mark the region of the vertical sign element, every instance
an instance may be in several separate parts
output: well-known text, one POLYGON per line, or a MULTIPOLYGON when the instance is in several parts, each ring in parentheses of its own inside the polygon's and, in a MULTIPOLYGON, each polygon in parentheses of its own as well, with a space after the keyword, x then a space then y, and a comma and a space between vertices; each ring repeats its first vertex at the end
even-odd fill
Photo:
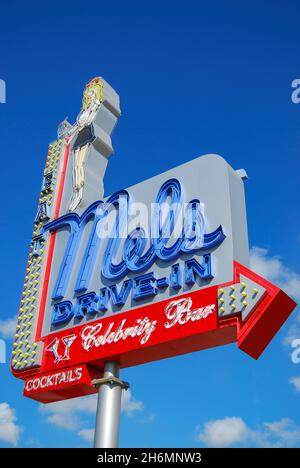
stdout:
POLYGON ((87 84, 84 91, 81 110, 73 127, 66 119, 61 123, 58 129, 58 139, 49 145, 48 151, 31 242, 17 324, 13 345, 12 358, 12 368, 16 371, 25 371, 41 364, 41 352, 42 344, 40 340, 43 323, 45 305, 52 262, 52 258, 56 241, 56 233, 45 231, 44 226, 51 221, 57 219, 61 213, 80 211, 93 199, 102 197, 104 189, 103 180, 108 158, 113 151, 110 135, 114 128, 120 115, 119 100, 118 96, 106 81, 101 78, 95 78, 87 84))
POLYGON ((57 182, 60 178, 62 157, 66 149, 62 139, 58 139, 49 145, 37 212, 34 222, 34 226, 27 265, 15 336, 14 337, 12 356, 12 367, 17 370, 24 370, 39 365, 41 361, 41 343, 36 342, 36 336, 38 321, 38 309, 43 282, 46 260, 50 245, 48 240, 43 234, 43 227, 49 220, 55 216, 55 207, 57 192, 57 182))

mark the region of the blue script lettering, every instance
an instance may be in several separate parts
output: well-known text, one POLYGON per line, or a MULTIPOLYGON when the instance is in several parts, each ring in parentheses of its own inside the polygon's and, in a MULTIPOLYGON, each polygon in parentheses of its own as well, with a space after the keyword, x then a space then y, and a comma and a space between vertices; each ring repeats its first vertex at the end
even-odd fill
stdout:
POLYGON ((77 213, 69 213, 44 225, 43 236, 48 232, 54 232, 68 228, 69 236, 61 263, 52 295, 53 301, 61 301, 64 297, 85 226, 88 222, 93 221, 74 289, 76 294, 81 294, 75 312, 69 310, 65 302, 64 310, 54 309, 54 322, 58 322, 72 313, 79 317, 86 313, 95 313, 93 304, 98 303, 98 310, 105 311, 109 297, 116 306, 123 306, 131 291, 134 300, 155 295, 159 290, 169 286, 175 289, 181 289, 182 275, 179 264, 174 264, 171 268, 170 280, 164 278, 157 280, 148 273, 124 282, 121 286, 114 285, 101 290, 99 296, 93 297, 86 295, 102 240, 101 234, 110 213, 115 212, 115 225, 107 240, 100 272, 105 280, 118 282, 130 273, 146 273, 157 260, 165 262, 176 261, 182 254, 203 253, 203 261, 200 265, 194 258, 185 262, 183 280, 188 285, 193 284, 196 277, 207 279, 212 278, 210 252, 223 242, 225 235, 221 225, 213 232, 205 233, 206 224, 200 201, 195 199, 186 204, 183 216, 183 221, 179 235, 174 235, 183 204, 181 184, 177 179, 170 179, 162 185, 157 195, 151 220, 150 235, 150 245, 147 249, 148 237, 144 229, 140 225, 127 235, 128 218, 131 201, 129 193, 125 190, 118 191, 108 198, 106 202, 98 201, 89 206, 80 217, 77 213), (168 202, 169 207, 168 216, 163 217, 163 207, 168 202), (115 262, 118 257, 119 263, 115 262))

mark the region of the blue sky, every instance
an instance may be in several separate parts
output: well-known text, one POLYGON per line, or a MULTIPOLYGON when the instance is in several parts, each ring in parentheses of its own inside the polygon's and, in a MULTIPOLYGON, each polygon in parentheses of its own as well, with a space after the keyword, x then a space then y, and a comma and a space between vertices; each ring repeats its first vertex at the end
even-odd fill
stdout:
MULTIPOLYGON (((101 74, 121 95, 122 115, 113 137, 115 153, 109 163, 105 183, 107 193, 129 186, 205 153, 219 153, 236 169, 244 167, 250 176, 246 184, 248 223, 253 267, 292 294, 296 300, 300 298, 299 153, 300 104, 291 103, 291 82, 300 77, 299 31, 299 3, 295 1, 236 2, 232 1, 96 2, 92 0, 88 3, 68 2, 7 2, 1 6, 0 76, 7 84, 7 103, 0 106, 1 199, 1 282, 0 333, 5 337, 11 333, 11 320, 17 313, 31 234, 48 142, 55 138, 58 123, 66 116, 73 122, 79 110, 83 87, 90 78, 101 74)), ((120 442, 120 446, 195 447, 223 445, 240 446, 300 446, 300 365, 292 364, 290 341, 300 336, 300 321, 296 310, 257 363, 232 345, 124 370, 121 376, 131 383, 131 394, 124 400, 120 442)), ((66 405, 41 409, 38 404, 22 397, 22 383, 11 376, 8 365, 0 364, 0 446, 88 446, 94 422, 94 401, 74 400, 66 405)))

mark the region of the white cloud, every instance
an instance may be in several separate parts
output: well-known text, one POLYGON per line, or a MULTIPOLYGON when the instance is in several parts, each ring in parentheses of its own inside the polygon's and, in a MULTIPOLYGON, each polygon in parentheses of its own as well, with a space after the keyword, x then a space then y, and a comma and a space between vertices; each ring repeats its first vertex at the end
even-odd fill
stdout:
POLYGON ((16 424, 17 419, 15 413, 15 409, 11 408, 9 404, 5 402, 0 403, 0 440, 16 446, 18 442, 21 431, 21 427, 16 424))
MULTIPOLYGON (((300 299, 300 275, 296 272, 285 266, 280 256, 270 255, 267 249, 259 247, 253 247, 250 251, 250 265, 251 269, 260 275, 281 288, 289 295, 293 297, 296 301, 300 299)), ((288 325, 286 334, 283 340, 284 345, 290 346, 294 339, 300 338, 300 315, 297 309, 292 315, 288 325)))
POLYGON ((283 343, 288 346, 291 346, 292 342, 297 339, 300 339, 300 315, 297 308, 297 310, 293 315, 293 320, 289 325, 287 331, 287 332, 284 338, 283 343))
POLYGON ((92 443, 94 439, 94 429, 83 429, 78 432, 78 435, 84 439, 86 441, 90 443, 92 443))
POLYGON ((203 442, 208 446, 217 448, 222 447, 228 447, 232 445, 243 441, 248 435, 248 429, 246 425, 243 420, 239 417, 226 417, 223 419, 213 420, 205 423, 203 431, 198 434, 197 439, 203 442))
POLYGON ((290 378, 289 382, 293 385, 295 390, 298 392, 300 392, 300 377, 294 377, 290 378))
POLYGON ((255 246, 256 247, 251 248, 250 255, 250 266, 252 270, 280 287, 289 295, 296 299, 300 299, 300 275, 284 265, 281 256, 271 255, 267 249, 255 246))
POLYGON ((241 417, 226 417, 225 418, 206 422, 201 430, 197 427, 197 440, 203 442, 210 447, 250 446, 265 447, 293 447, 300 442, 300 427, 293 421, 287 418, 284 418, 278 421, 264 423, 261 427, 256 430, 251 429, 241 417))
POLYGON ((13 337, 16 332, 17 317, 13 317, 15 318, 10 318, 6 320, 0 320, 0 335, 4 338, 9 338, 13 337))
POLYGON ((257 446, 261 447, 270 448, 278 448, 293 447, 300 442, 300 427, 293 421, 287 418, 284 418, 279 421, 268 423, 264 423, 262 431, 257 431, 252 433, 252 437, 257 446))
MULTIPOLYGON (((97 394, 68 400, 39 406, 40 412, 46 415, 47 422, 51 423, 63 429, 70 430, 79 430, 79 435, 84 436, 80 434, 82 426, 84 425, 84 421, 82 419, 82 415, 91 414, 95 416, 97 404, 97 394)), ((130 416, 136 411, 140 411, 144 408, 142 402, 133 398, 130 389, 122 392, 122 411, 130 416)))
POLYGON ((80 416, 81 413, 88 414, 95 414, 96 410, 97 400, 97 396, 95 395, 88 396, 72 399, 44 405, 40 405, 39 409, 41 413, 47 415, 47 422, 55 425, 63 429, 70 430, 75 430, 79 429, 82 423, 80 416))
POLYGON ((80 425, 80 419, 75 415, 71 413, 63 414, 65 413, 55 413, 54 411, 54 413, 48 416, 46 421, 60 428, 68 430, 76 430, 80 425))
POLYGON ((128 415, 129 416, 130 416, 136 411, 142 411, 143 409, 143 403, 140 401, 132 397, 130 388, 126 391, 123 391, 122 396, 122 411, 128 415))

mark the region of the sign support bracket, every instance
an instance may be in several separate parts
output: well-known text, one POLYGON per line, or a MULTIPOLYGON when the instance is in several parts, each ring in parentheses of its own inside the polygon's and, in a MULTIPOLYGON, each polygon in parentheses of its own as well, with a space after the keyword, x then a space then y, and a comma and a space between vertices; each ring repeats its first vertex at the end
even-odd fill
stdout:
POLYGON ((114 361, 107 361, 104 365, 104 377, 99 379, 94 379, 92 383, 98 387, 98 398, 96 416, 96 421, 94 441, 94 448, 118 448, 119 431, 120 423, 121 403, 122 389, 128 390, 129 384, 119 379, 119 373, 120 367, 118 362, 114 361))

